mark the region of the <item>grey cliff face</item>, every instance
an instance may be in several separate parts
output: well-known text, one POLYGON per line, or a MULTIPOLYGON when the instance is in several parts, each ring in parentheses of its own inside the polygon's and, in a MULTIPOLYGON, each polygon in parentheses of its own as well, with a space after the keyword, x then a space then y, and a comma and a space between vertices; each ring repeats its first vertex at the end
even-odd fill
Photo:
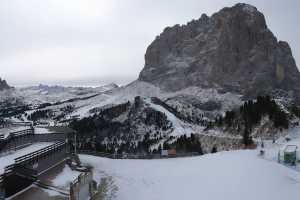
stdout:
POLYGON ((10 89, 11 88, 7 83, 4 79, 3 81, 0 77, 0 91, 7 89, 10 89))
POLYGON ((270 94, 277 90, 286 92, 295 96, 300 95, 300 74, 295 63, 290 47, 286 42, 278 41, 271 31, 268 28, 263 14, 258 11, 255 7, 245 4, 238 4, 229 8, 224 8, 210 17, 203 14, 200 19, 191 21, 186 25, 177 25, 165 29, 152 43, 147 49, 145 57, 145 65, 139 76, 139 80, 149 82, 167 91, 176 91, 191 86, 197 86, 205 88, 210 87, 219 88, 226 91, 239 93, 247 97, 254 97, 261 94, 270 94))

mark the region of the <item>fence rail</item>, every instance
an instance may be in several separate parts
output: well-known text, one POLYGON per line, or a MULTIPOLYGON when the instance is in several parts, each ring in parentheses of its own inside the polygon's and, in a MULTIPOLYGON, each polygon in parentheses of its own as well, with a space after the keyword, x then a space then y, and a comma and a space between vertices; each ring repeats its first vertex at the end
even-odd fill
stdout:
POLYGON ((44 148, 14 159, 15 161, 15 163, 7 166, 4 168, 4 173, 0 175, 0 184, 3 183, 5 176, 8 176, 16 172, 20 172, 24 174, 28 174, 28 177, 34 177, 35 172, 36 173, 35 171, 24 166, 32 161, 38 160, 39 158, 48 154, 51 152, 56 151, 65 147, 66 143, 64 142, 57 142, 54 144, 44 148), (31 173, 26 173, 29 172, 31 173))
POLYGON ((7 141, 13 138, 21 136, 34 134, 34 132, 32 128, 28 128, 30 129, 26 129, 19 131, 10 132, 8 137, 4 138, 6 137, 2 134, 0 136, 0 140, 5 140, 7 141))
POLYGON ((27 129, 20 131, 13 132, 9 133, 12 134, 13 137, 15 137, 27 135, 34 134, 34 130, 31 128, 27 129))
POLYGON ((203 155, 196 152, 182 153, 178 153, 175 155, 162 156, 161 154, 111 154, 103 152, 90 151, 86 150, 78 150, 79 155, 80 154, 84 154, 96 156, 109 158, 114 159, 163 159, 167 158, 186 157, 190 157, 203 155))
POLYGON ((83 172, 74 180, 70 183, 70 200, 76 200, 87 199, 90 195, 91 197, 91 183, 93 180, 93 176, 91 172, 83 172))
POLYGON ((15 165, 16 164, 13 164, 6 166, 4 169, 5 174, 8 174, 12 172, 15 165))
POLYGON ((13 164, 6 166, 4 169, 4 174, 3 172, 0 176, 0 185, 4 182, 5 176, 6 176, 10 175, 13 171, 14 167, 14 164, 13 164))
POLYGON ((27 126, 31 126, 32 124, 32 122, 11 122, 12 125, 18 125, 27 126))
POLYGON ((54 144, 39 150, 33 152, 17 158, 15 159, 15 163, 18 164, 28 162, 35 160, 40 157, 44 155, 50 153, 48 152, 57 151, 55 150, 60 149, 66 145, 66 143, 64 142, 58 142, 54 144))

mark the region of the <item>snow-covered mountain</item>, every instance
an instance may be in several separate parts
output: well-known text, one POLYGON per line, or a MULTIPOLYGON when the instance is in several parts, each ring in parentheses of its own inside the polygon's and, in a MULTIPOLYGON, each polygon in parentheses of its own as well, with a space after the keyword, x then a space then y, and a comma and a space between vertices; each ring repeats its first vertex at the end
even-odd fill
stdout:
MULTIPOLYGON (((116 89, 119 87, 114 84, 107 85, 91 88, 93 87, 74 87, 52 86, 42 85, 23 88, 15 88, 7 90, 0 91, 0 117, 11 117, 17 120, 25 121, 29 120, 27 115, 40 110, 45 109, 57 114, 50 114, 54 118, 62 113, 65 115, 69 113, 71 108, 74 102, 81 102, 100 95, 107 91, 116 89), (68 113, 64 113, 66 111, 65 107, 68 107, 68 113)), ((52 121, 54 119, 48 119, 52 121)))
MULTIPOLYGON (((132 143, 142 142, 146 138, 155 148, 154 139, 156 143, 156 147, 166 141, 171 144, 182 135, 198 134, 213 135, 217 137, 244 137, 249 134, 248 139, 262 137, 275 137, 286 134, 286 130, 289 124, 294 125, 288 120, 297 118, 291 111, 291 107, 298 103, 300 73, 297 68, 288 44, 277 40, 267 26, 263 14, 254 7, 246 4, 238 4, 230 8, 225 8, 209 17, 204 15, 198 20, 194 20, 186 25, 166 28, 162 34, 156 38, 148 48, 145 57, 145 67, 141 72, 138 80, 128 85, 106 93, 75 105, 76 109, 70 116, 84 117, 95 116, 95 118, 87 118, 97 124, 104 121, 109 124, 109 130, 105 130, 107 137, 104 143, 114 143, 116 149, 120 148, 120 144, 127 141, 119 137, 128 134, 132 143), (154 115, 165 124, 171 123, 167 130, 161 131, 158 124, 148 124, 144 121, 149 109, 154 110, 166 117, 159 118, 160 114, 154 115), (136 105, 136 99, 141 99, 142 105, 139 109, 143 112, 133 112, 132 108, 136 105), (114 117, 108 119, 103 112, 113 113, 114 117), (127 107, 120 114, 119 107, 127 107), (133 141, 131 139, 137 135, 142 136, 133 141), (266 95, 266 96, 255 100, 258 95, 266 95), (272 96, 275 101, 267 97, 267 95, 272 96)), ((98 135, 103 129, 98 127, 94 134, 98 135)))
POLYGON ((225 8, 209 17, 203 15, 199 20, 195 20, 183 26, 175 26, 167 29, 148 47, 145 58, 145 66, 137 80, 125 86, 119 87, 114 84, 95 88, 50 86, 42 85, 6 91, 2 96, 1 112, 3 116, 23 121, 44 121, 56 124, 68 124, 76 119, 77 124, 71 124, 82 130, 83 140, 93 140, 100 145, 112 144, 110 149, 119 150, 123 144, 132 147, 137 147, 139 142, 151 144, 147 150, 158 149, 159 145, 167 142, 171 144, 184 135, 189 136, 195 134, 208 144, 206 149, 210 149, 215 145, 219 145, 219 149, 227 149, 225 137, 231 144, 232 138, 239 140, 246 135, 250 138, 269 137, 276 137, 286 134, 288 126, 294 126, 299 123, 300 109, 294 104, 298 94, 298 85, 299 73, 295 65, 290 49, 286 43, 278 41, 267 27, 263 14, 253 7, 245 4, 238 4, 230 8, 225 8), (275 98, 263 97, 261 102, 255 97, 262 92, 275 98), (211 137, 202 139, 203 135, 211 137), (236 36, 236 42, 232 36, 236 36))
POLYGON ((106 85, 97 87, 66 87, 57 85, 55 86, 50 86, 41 84, 37 86, 24 87, 18 88, 14 88, 13 90, 5 91, 1 92, 2 100, 14 98, 24 102, 24 104, 34 104, 51 103, 62 102, 70 99, 87 97, 101 93, 105 91, 114 89, 119 87, 114 83, 106 85))

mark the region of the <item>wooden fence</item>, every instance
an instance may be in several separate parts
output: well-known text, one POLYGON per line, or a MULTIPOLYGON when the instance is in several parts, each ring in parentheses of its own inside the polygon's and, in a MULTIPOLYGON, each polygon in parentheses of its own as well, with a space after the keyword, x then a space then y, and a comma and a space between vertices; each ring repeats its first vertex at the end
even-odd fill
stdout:
MULTIPOLYGON (((19 171, 15 169, 19 169, 21 165, 24 169, 32 170, 30 174, 29 173, 27 174, 31 176, 35 170, 28 167, 28 164, 32 164, 38 162, 40 158, 43 158, 48 155, 52 153, 63 149, 66 147, 66 143, 64 142, 57 142, 54 144, 49 146, 33 152, 17 158, 15 159, 14 160, 14 164, 9 165, 5 167, 4 172, 4 173, 0 175, 0 184, 3 182, 5 177, 11 175, 12 173, 19 172, 19 171)), ((25 170, 24 173, 26 174, 25 170)), ((35 172, 36 174, 38 173, 36 172, 35 172)))
POLYGON ((20 147, 23 147, 27 145, 32 143, 33 141, 34 132, 33 129, 29 128, 30 129, 26 129, 19 131, 11 132, 8 137, 4 138, 4 135, 0 135, 0 154, 8 152, 12 150, 16 150, 20 147))
POLYGON ((163 159, 167 158, 186 157, 190 157, 203 155, 196 152, 182 153, 178 153, 175 155, 163 156, 160 154, 112 154, 101 152, 91 151, 81 150, 76 151, 80 154, 84 154, 96 156, 109 158, 112 159, 163 159))
POLYGON ((44 148, 30 153, 20 157, 16 158, 15 161, 16 164, 23 164, 33 162, 37 160, 41 157, 59 149, 62 149, 67 144, 64 142, 57 142, 54 144, 44 148))
POLYGON ((6 137, 2 134, 0 136, 0 140, 10 140, 10 139, 26 135, 34 134, 34 130, 31 128, 27 128, 29 129, 25 129, 20 131, 10 132, 8 137, 4 138, 6 137))
POLYGON ((35 142, 45 142, 60 141, 64 142, 66 138, 66 134, 62 133, 57 133, 35 134, 33 129, 26 129, 21 131, 11 132, 9 136, 8 137, 4 139, 4 135, 0 135, 0 154, 6 154, 6 153, 11 151, 12 150, 16 150, 31 144, 35 142))
POLYGON ((93 177, 92 172, 83 172, 73 181, 70 184, 70 200, 83 200, 87 199, 92 196, 92 185, 93 177))

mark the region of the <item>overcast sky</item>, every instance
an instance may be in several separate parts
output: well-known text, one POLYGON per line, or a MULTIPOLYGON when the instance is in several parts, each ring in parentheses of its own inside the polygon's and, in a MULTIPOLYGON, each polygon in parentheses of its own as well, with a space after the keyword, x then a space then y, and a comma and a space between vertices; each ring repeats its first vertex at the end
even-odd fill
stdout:
MULTIPOLYGON (((202 13, 211 14, 226 6, 231 6, 238 2, 234 0, 0 0, 0 77, 5 78, 12 86, 28 85, 40 83, 53 84, 100 84, 112 82, 126 83, 136 79, 144 64, 144 55, 147 47, 164 28, 176 24, 184 24, 193 19, 198 19, 202 13)), ((292 49, 296 61, 300 64, 300 32, 299 19, 300 5, 299 0, 253 0, 244 2, 252 4, 264 13, 269 27, 279 40, 288 41, 292 49)))

